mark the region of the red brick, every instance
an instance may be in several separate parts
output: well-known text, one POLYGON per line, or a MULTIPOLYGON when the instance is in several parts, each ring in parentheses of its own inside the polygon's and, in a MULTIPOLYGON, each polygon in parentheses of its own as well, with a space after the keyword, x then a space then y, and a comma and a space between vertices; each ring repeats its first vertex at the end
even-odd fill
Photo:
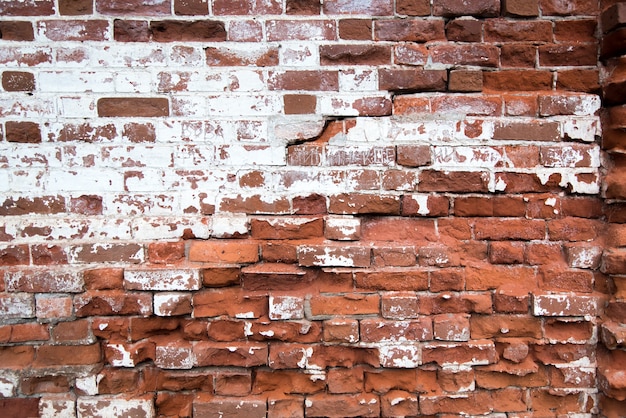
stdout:
POLYGON ((83 273, 83 279, 85 284, 85 288, 89 290, 121 289, 123 282, 123 268, 95 268, 97 269, 85 270, 83 273))
POLYGON ((494 17, 500 15, 500 2, 496 0, 477 0, 470 2, 459 0, 434 0, 433 5, 433 15, 438 16, 450 17, 457 16, 465 16, 470 15, 480 17, 494 17))
POLYGON ((319 392, 325 390, 326 382, 322 379, 313 379, 310 377, 316 375, 309 375, 293 370, 276 370, 258 369, 253 380, 252 393, 257 394, 269 393, 292 394, 307 394, 319 392))
MULTIPOLYGON (((488 314, 492 313, 492 299, 490 293, 475 293, 471 294, 455 293, 441 293, 420 297, 420 313, 427 315, 432 315, 454 313, 479 313, 488 314)), ((471 289, 468 286, 468 290, 480 290, 475 288, 471 289)))
POLYGON ((208 3, 201 0, 174 0, 174 14, 180 16, 203 15, 201 16, 208 15, 208 3))
POLYGON ((431 216, 435 217, 440 216, 447 216, 449 212, 450 202, 448 198, 444 196, 434 195, 435 194, 426 196, 418 195, 404 195, 402 201, 402 216, 431 216))
POLYGON ((346 194, 330 196, 328 213, 349 214, 381 214, 396 215, 400 213, 400 200, 398 196, 393 196, 356 194, 346 194))
POLYGON ((350 393, 359 393, 363 392, 364 376, 363 368, 358 367, 351 369, 346 369, 338 368, 329 370, 327 374, 328 388, 329 393, 341 394, 350 393))
POLYGON ((537 240, 545 238, 545 222, 538 220, 510 219, 495 219, 477 219, 474 225, 475 232, 477 239, 504 240, 510 239, 525 240, 537 240))
POLYGON ((503 94, 503 97, 505 109, 505 114, 509 116, 525 116, 534 117, 538 116, 538 104, 536 96, 522 93, 515 94, 503 94))
POLYGON ((206 262, 235 264, 240 263, 253 263, 259 261, 259 245, 255 242, 248 242, 236 240, 217 240, 215 241, 194 241, 190 244, 188 257, 189 261, 197 261, 206 262))
POLYGON ((275 0, 265 1, 259 1, 257 0, 249 2, 243 1, 215 0, 213 3, 213 13, 216 15, 244 15, 257 14, 261 15, 268 14, 281 14, 282 10, 281 3, 275 0))
POLYGON ((360 321, 360 340, 366 343, 386 342, 425 341, 433 340, 433 332, 430 318, 423 317, 415 320, 389 320, 371 319, 367 318, 360 321))
POLYGON ((192 416, 226 416, 233 417, 261 418, 266 417, 267 407, 265 398, 259 399, 254 397, 240 398, 234 398, 214 397, 208 394, 204 393, 196 397, 193 402, 193 412, 192 416))
POLYGON ((36 368, 49 367, 63 367, 72 366, 91 365, 99 363, 101 359, 101 353, 100 344, 94 344, 92 345, 54 346, 43 345, 37 348, 37 354, 32 366, 36 368))
POLYGON ((233 318, 259 318, 268 312, 268 301, 267 296, 257 295, 248 295, 238 288, 232 288, 217 289, 197 292, 193 296, 194 317, 214 317, 224 315, 233 318))
POLYGON ((396 13, 398 14, 412 16, 429 16, 431 12, 430 0, 396 0, 396 13))
POLYGON ((98 100, 98 115, 102 117, 156 117, 169 115, 169 103, 167 98, 129 98, 102 98, 98 100))
POLYGON ((324 321, 323 326, 323 338, 325 342, 342 343, 355 343, 359 341, 359 321, 352 319, 341 319, 337 318, 324 321))
POLYGON ((598 296, 586 295, 560 294, 535 294, 533 297, 533 313, 537 316, 590 316, 594 317, 598 314, 600 307, 601 300, 598 296))
POLYGON ((499 49, 493 45, 475 44, 444 44, 442 45, 434 45, 429 48, 429 54, 433 63, 449 65, 460 65, 489 67, 497 67, 499 64, 499 49))
MULTIPOLYGON (((474 341, 459 343, 447 343, 443 342, 439 343, 428 343, 423 345, 423 364, 433 362, 441 366, 452 365, 452 364, 459 365, 484 365, 496 363, 497 354, 493 342, 488 340, 472 340, 474 341)), ((422 412, 427 412, 423 407, 422 412)))
POLYGON ((319 15, 321 10, 321 3, 317 0, 287 0, 285 9, 287 14, 292 15, 319 15))
POLYGON ((148 21, 128 20, 115 19, 114 22, 114 40, 121 42, 147 42, 151 39, 151 34, 148 21))
POLYGON ((381 270, 357 272, 355 278, 355 282, 356 286, 363 289, 380 290, 426 290, 428 287, 428 272, 424 270, 402 269, 381 269, 381 270))
POLYGON ((328 394, 316 394, 307 397, 306 407, 305 412, 306 416, 315 417, 331 417, 336 418, 349 416, 376 417, 380 415, 380 403, 377 395, 365 393, 356 395, 328 394))
POLYGON ((7 121, 5 125, 5 137, 7 142, 24 143, 40 143, 42 139, 41 131, 38 123, 31 122, 27 122, 7 121))
POLYGON ((321 45, 319 50, 321 65, 383 65, 390 64, 391 60, 391 47, 384 45, 359 45, 342 44, 340 45, 321 45))
POLYGON ((539 12, 539 0, 506 0, 503 5, 503 10, 504 14, 508 16, 519 17, 534 17, 538 16, 539 12))
POLYGON ((569 270, 563 270, 547 267, 540 270, 540 287, 546 290, 563 291, 583 292, 588 293, 593 291, 593 284, 594 278, 591 271, 569 270))
POLYGON ((339 38, 345 40, 372 40, 372 31, 373 21, 369 19, 341 19, 338 23, 339 38))
POLYGON ((478 42, 482 41, 482 37, 483 21, 471 18, 467 18, 463 18, 455 19, 451 19, 446 26, 446 36, 449 41, 468 42, 478 42))
POLYGON ((314 114, 316 109, 316 105, 317 101, 316 96, 310 95, 283 95, 284 105, 284 110, 285 114, 314 114))
POLYGON ((483 82, 484 89, 488 89, 506 91, 523 91, 546 90, 551 90, 552 86, 552 73, 548 71, 534 70, 506 70, 508 71, 490 72, 483 72, 484 79, 483 82))
POLYGON ((524 262, 524 244, 520 242, 496 242, 490 242, 489 258, 491 263, 496 264, 520 264, 524 262))
POLYGON ((5 16, 39 16, 54 15, 54 2, 47 0, 42 1, 28 0, 23 2, 19 1, 4 1, 0 7, 0 15, 5 16))
POLYGON ((539 46, 539 65, 544 66, 589 66, 594 65, 597 61, 597 46, 594 44, 548 44, 539 46))
POLYGON ((568 217, 561 219, 556 219, 548 221, 548 234, 551 240, 560 241, 558 240, 569 241, 588 241, 596 238, 601 227, 601 224, 596 220, 581 218, 568 217))
POLYGON ((583 115, 592 114, 596 112, 600 105, 599 99, 597 96, 589 95, 559 94, 551 95, 543 94, 538 97, 539 103, 540 116, 567 115, 583 115))
POLYGON ((420 173, 418 187, 419 191, 424 192, 488 192, 488 178, 487 173, 482 172, 446 171, 425 170, 420 173))
POLYGON ((142 261, 144 249, 142 245, 130 243, 128 244, 108 244, 110 245, 99 244, 70 246, 69 251, 70 263, 90 263, 113 262, 124 262, 136 264, 142 261))
POLYGON ((394 91, 399 90, 422 91, 446 91, 447 72, 442 70, 412 70, 390 69, 379 69, 379 88, 382 90, 389 90, 394 91))
POLYGON ((0 22, 0 32, 2 35, 2 39, 8 41, 34 41, 34 33, 33 29, 32 22, 28 21, 16 21, 12 20, 10 21, 4 21, 0 22))
POLYGON ((486 266, 482 268, 474 267, 466 269, 466 290, 479 290, 496 289, 509 283, 518 282, 527 283, 528 289, 533 289, 537 287, 535 273, 532 268, 527 266, 507 265, 499 265, 495 266, 486 266))
POLYGON ((268 88, 271 90, 305 90, 334 91, 338 90, 338 71, 296 71, 274 72, 272 71, 268 73, 268 88))
POLYGON ((461 113, 469 116, 497 116, 501 115, 501 109, 502 105, 500 96, 475 96, 451 94, 449 95, 434 97, 432 100, 432 112, 448 112, 461 113))
POLYGON ((537 47, 532 44, 520 44, 517 43, 513 44, 506 44, 502 45, 500 53, 500 60, 502 68, 507 67, 534 68, 536 64, 537 47))
POLYGON ((412 19, 404 19, 382 20, 375 21, 374 32, 374 40, 379 41, 396 41, 427 42, 441 40, 445 40, 444 26, 444 22, 440 20, 412 19))
POLYGON ((495 19, 486 22, 484 27, 485 41, 494 42, 551 42, 553 37, 552 32, 552 24, 548 21, 536 21, 530 20, 526 21, 514 20, 495 19))
POLYGON ((74 302, 74 307, 77 317, 116 315, 142 315, 150 313, 152 304, 150 295, 146 294, 127 294, 121 291, 115 290, 109 290, 105 291, 97 290, 83 293, 75 297, 74 302))
POLYGON ((28 245, 10 245, 8 246, 3 246, 0 250, 0 266, 30 265, 30 250, 28 245))
POLYGON ((597 43, 596 32, 598 24, 597 19, 581 19, 571 20, 558 20, 554 22, 554 33, 555 41, 560 42, 580 42, 597 43))
POLYGON ((223 396, 245 396, 251 393, 252 379, 251 372, 220 372, 215 375, 215 394, 223 396))
POLYGON ((443 315, 439 315, 432 317, 433 321, 433 336, 435 340, 454 341, 468 341, 470 338, 470 326, 469 315, 461 314, 447 314, 443 315))
POLYGON ((313 296, 310 301, 311 315, 315 316, 342 315, 357 315, 378 314, 380 299, 378 295, 374 294, 358 294, 354 294, 334 296, 326 295, 313 296))
POLYGON ((493 197, 457 197, 454 201, 454 207, 455 215, 460 216, 498 216, 517 217, 524 216, 526 211, 524 202, 522 198, 511 196, 495 196, 493 197))
POLYGON ((416 255, 414 247, 406 246, 401 247, 374 247, 372 251, 373 261, 374 265, 379 266, 388 266, 405 267, 414 266, 416 263, 416 255))
POLYGON ((220 343, 200 341, 193 345, 193 352, 195 359, 194 364, 199 367, 216 366, 228 366, 245 367, 262 366, 267 364, 268 354, 268 348, 267 344, 242 342, 232 343, 220 343))
POLYGON ((464 269, 454 268, 447 268, 443 269, 438 269, 430 272, 430 284, 429 289, 431 292, 454 291, 462 291, 465 287, 465 278, 464 269))
POLYGON ((35 80, 33 74, 29 72, 15 71, 4 71, 2 74, 2 87, 7 91, 25 91, 27 92, 35 90, 35 80))
POLYGON ((405 241, 414 241, 416 237, 420 237, 425 240, 430 241, 436 241, 435 226, 433 220, 427 219, 403 218, 382 218, 365 219, 362 223, 361 229, 362 233, 361 235, 363 239, 373 239, 383 241, 394 241, 398 242, 405 241))
POLYGON ((251 219, 251 233, 253 238, 266 240, 271 239, 303 239, 319 237, 323 236, 323 232, 324 222, 322 218, 297 217, 299 218, 290 218, 268 219, 255 218, 251 219))
POLYGON ((400 320, 417 318, 419 315, 419 301, 415 293, 410 291, 404 292, 388 292, 381 295, 381 313, 383 318, 400 320))
POLYGON ((152 16, 167 15, 171 14, 171 4, 170 0, 157 0, 156 2, 148 4, 139 0, 108 0, 96 3, 96 8, 97 12, 107 15, 137 15, 152 16))
POLYGON ((278 198, 268 202, 267 199, 259 195, 254 195, 243 199, 240 194, 237 198, 222 198, 219 204, 219 210, 223 212, 244 213, 248 213, 252 214, 259 213, 268 213, 272 214, 281 213, 289 212, 289 201, 285 198, 278 198))
POLYGON ((558 0, 540 0, 540 6, 543 16, 577 16, 581 15, 594 16, 598 15, 598 4, 591 3, 584 0, 572 0, 565 4, 558 0))
POLYGON ((473 315, 471 319, 471 335, 472 339, 489 339, 506 337, 517 338, 533 338, 538 339, 542 337, 542 323, 541 319, 525 315, 520 315, 500 314, 485 316, 473 315))
POLYGON ((474 70, 452 70, 449 75, 448 90, 456 92, 477 92, 482 91, 483 79, 482 71, 474 70))

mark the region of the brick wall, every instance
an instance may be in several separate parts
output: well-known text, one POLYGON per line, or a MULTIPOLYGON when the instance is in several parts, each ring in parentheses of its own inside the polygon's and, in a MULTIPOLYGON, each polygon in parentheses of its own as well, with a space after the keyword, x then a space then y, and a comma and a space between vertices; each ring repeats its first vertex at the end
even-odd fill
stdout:
POLYGON ((1 0, 0 5, 0 151, 0 407, 8 417, 181 417, 416 416, 563 417, 624 416, 626 393, 623 365, 626 361, 626 150, 625 74, 626 2, 611 0, 323 0, 1 0))

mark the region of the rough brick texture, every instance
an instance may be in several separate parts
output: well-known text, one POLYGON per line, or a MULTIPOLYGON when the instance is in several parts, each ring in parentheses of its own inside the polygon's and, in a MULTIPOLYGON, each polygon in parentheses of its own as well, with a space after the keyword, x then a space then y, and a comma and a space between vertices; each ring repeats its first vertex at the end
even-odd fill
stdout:
POLYGON ((626 127, 626 3, 618 0, 155 0, 5 0, 0 5, 0 411, 7 417, 343 417, 352 416, 621 417, 626 409, 626 127))

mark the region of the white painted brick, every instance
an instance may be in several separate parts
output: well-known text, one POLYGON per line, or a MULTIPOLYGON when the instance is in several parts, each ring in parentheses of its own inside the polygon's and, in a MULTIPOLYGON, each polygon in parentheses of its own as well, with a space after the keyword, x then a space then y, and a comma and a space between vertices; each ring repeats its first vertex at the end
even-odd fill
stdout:
POLYGON ((354 92, 359 91, 365 92, 366 91, 378 91, 378 72, 371 69, 348 69, 339 71, 339 87, 340 91, 354 92))
POLYGON ((107 214, 115 214, 123 216, 141 216, 145 215, 152 216, 165 216, 179 212, 179 196, 170 194, 124 194, 106 195, 103 201, 103 211, 107 214))
POLYGON ((436 146, 431 148, 431 152, 433 160, 433 167, 439 168, 474 167, 483 167, 494 168, 503 164, 503 156, 501 151, 493 147, 479 146, 470 147, 464 146, 436 146))
POLYGON ((42 239, 55 240, 96 239, 131 239, 130 223, 130 219, 121 219, 97 217, 81 218, 35 217, 29 216, 27 223, 22 217, 14 217, 6 218, 5 223, 6 233, 16 236, 18 242, 28 243, 41 242, 42 239), (33 233, 28 233, 23 229, 30 226, 35 230, 45 231, 45 236, 37 235, 33 233))
POLYGON ((132 235, 135 240, 179 239, 182 237, 186 229, 190 230, 197 239, 208 239, 211 234, 211 222, 210 218, 188 218, 172 217, 168 218, 162 217, 156 218, 135 218, 131 220, 132 235))
POLYGON ((155 91, 154 83, 152 81, 152 76, 150 72, 144 71, 137 71, 133 72, 125 71, 116 73, 114 79, 115 91, 119 93, 149 93, 155 91))
POLYGON ((342 218, 330 217, 325 220, 325 225, 326 235, 328 236, 330 230, 332 235, 331 239, 340 240, 356 240, 360 236, 361 220, 356 218, 342 218))
POLYGON ((217 140, 221 137, 219 127, 214 125, 209 121, 205 122, 200 120, 159 120, 155 121, 157 133, 157 143, 185 142, 193 141, 196 145, 204 141, 213 140, 217 140))
POLYGON ((196 117, 205 117, 208 115, 209 109, 206 98, 201 95, 176 95, 171 98, 172 113, 177 116, 196 117))
POLYGON ((208 96, 208 116, 236 116, 240 117, 253 116, 270 116, 282 113, 283 104, 281 96, 276 95, 222 95, 218 96, 208 96))
POLYGON ((248 217, 244 215, 233 214, 225 215, 217 214, 212 217, 212 228, 213 226, 212 236, 216 238, 224 238, 239 235, 246 235, 249 231, 249 222, 248 217))
POLYGON ((0 297, 0 319, 13 319, 15 318, 20 319, 32 318, 35 317, 35 308, 34 295, 25 293, 11 293, 9 294, 5 294, 0 297))
POLYGON ((216 163, 221 165, 238 166, 281 166, 286 165, 286 149, 282 146, 260 145, 244 145, 234 144, 232 145, 225 145, 218 147, 216 154, 216 163))
POLYGON ((69 71, 43 71, 38 74, 37 86, 40 91, 44 93, 55 92, 71 93, 90 92, 98 93, 109 92, 114 92, 115 88, 114 80, 115 76, 113 73, 100 71, 69 71))
POLYGON ((12 184, 10 181, 10 171, 6 169, 0 169, 0 192, 7 192, 12 189, 12 184))
POLYGON ((178 290, 198 290, 201 286, 201 278, 197 269, 138 269, 138 270, 124 269, 124 285, 126 289, 133 290, 177 291, 178 290))
MULTIPOLYGON (((48 180, 48 170, 37 168, 31 168, 27 169, 9 170, 9 181, 6 183, 10 186, 9 190, 16 192, 23 192, 28 193, 42 188, 44 182, 48 180)), ((51 191, 46 188, 49 193, 51 191)))
POLYGON ((90 53, 93 65, 104 68, 125 67, 139 68, 150 67, 158 67, 167 65, 166 53, 163 45, 139 44, 129 43, 127 44, 117 42, 114 49, 105 44, 94 46, 90 53))
POLYGON ((314 43, 296 42, 283 42, 279 50, 279 62, 281 67, 287 67, 291 66, 296 67, 304 67, 319 66, 320 61, 318 45, 314 43))
POLYGON ((173 153, 176 148, 167 146, 135 145, 117 145, 113 146, 105 146, 101 148, 102 161, 101 165, 105 167, 123 168, 130 169, 137 167, 145 167, 164 168, 172 166, 173 153))
POLYGON ((87 96, 63 96, 58 98, 59 115, 69 118, 92 118, 97 117, 97 108, 96 101, 93 97, 87 96))
POLYGON ((0 395, 6 398, 9 398, 15 396, 16 390, 21 379, 18 375, 17 371, 5 370, 0 371, 0 395))
POLYGON ((273 125, 272 129, 274 138, 280 141, 285 141, 290 142, 294 140, 310 139, 316 137, 321 134, 325 126, 325 122, 321 117, 309 116, 284 116, 286 117, 275 118, 273 121, 273 125))
POLYGON ((418 367, 421 363, 421 350, 418 344, 408 344, 404 345, 379 345, 379 357, 381 366, 388 368, 413 368, 418 367))
POLYGON ((165 369, 189 369, 193 368, 195 361, 191 345, 179 345, 172 344, 165 346, 157 346, 156 351, 155 366, 165 369))
POLYGON ((0 116, 8 118, 52 118, 56 117, 56 107, 54 98, 37 95, 39 97, 23 95, 14 95, 3 93, 3 97, 0 97, 0 116))
POLYGON ((172 316, 172 309, 176 308, 180 304, 186 303, 191 306, 192 297, 192 293, 170 292, 160 292, 154 294, 153 300, 154 308, 154 314, 158 316, 172 316))
MULTIPOLYGON (((360 143, 365 142, 387 142, 389 137, 390 121, 388 118, 358 118, 355 125, 349 128, 345 137, 346 141, 351 142, 356 142, 360 143)), ((331 144, 335 138, 330 140, 331 144)))
POLYGON ((19 168, 38 167, 62 167, 61 151, 63 149, 55 144, 46 145, 42 144, 17 144, 5 142, 0 142, 0 158, 6 161, 5 167, 19 168))
POLYGON ((564 137, 574 140, 580 140, 586 142, 593 142, 602 134, 600 121, 597 117, 587 118, 575 118, 571 117, 562 120, 561 123, 564 137))
POLYGON ((283 295, 285 296, 270 295, 269 300, 269 316, 271 320, 291 320, 304 318, 304 301, 302 298, 295 296, 291 296, 283 295))
POLYGON ((8 46, 0 47, 0 64, 9 67, 52 67, 52 60, 45 59, 45 57, 52 56, 53 52, 52 48, 39 45, 33 46, 29 45, 27 46, 8 46), (27 60, 23 59, 26 57, 39 57, 40 55, 41 59, 34 60, 33 65, 27 64, 27 60))
POLYGON ((70 191, 82 191, 91 193, 95 190, 100 192, 113 191, 120 191, 124 190, 124 182, 123 173, 117 170, 95 168, 89 169, 74 170, 68 169, 65 170, 61 169, 50 170, 50 176, 44 180, 44 188, 50 193, 60 193, 70 191))
POLYGON ((39 399, 39 408, 40 418, 75 418, 76 416, 75 400, 73 395, 66 394, 60 395, 46 394, 39 399))
POLYGON ((106 396, 82 397, 78 398, 76 404, 78 418, 93 418, 93 411, 97 411, 99 416, 104 417, 137 416, 146 417, 155 416, 155 412, 152 398, 150 397, 128 399, 126 395, 114 396, 104 395, 106 396))
POLYGON ((194 167, 207 167, 213 165, 215 160, 215 146, 211 144, 198 143, 200 144, 187 144, 178 146, 174 149, 173 162, 173 167, 186 169, 194 167))

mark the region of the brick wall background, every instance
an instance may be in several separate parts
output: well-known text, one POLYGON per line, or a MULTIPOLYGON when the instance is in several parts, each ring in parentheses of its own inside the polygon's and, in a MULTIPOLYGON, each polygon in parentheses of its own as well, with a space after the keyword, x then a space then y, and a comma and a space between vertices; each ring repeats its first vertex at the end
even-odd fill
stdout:
POLYGON ((1 0, 0 5, 0 129, 0 405, 4 416, 26 417, 184 417, 415 416, 564 417, 623 416, 626 409, 626 158, 626 3, 618 0, 252 0, 1 0))

